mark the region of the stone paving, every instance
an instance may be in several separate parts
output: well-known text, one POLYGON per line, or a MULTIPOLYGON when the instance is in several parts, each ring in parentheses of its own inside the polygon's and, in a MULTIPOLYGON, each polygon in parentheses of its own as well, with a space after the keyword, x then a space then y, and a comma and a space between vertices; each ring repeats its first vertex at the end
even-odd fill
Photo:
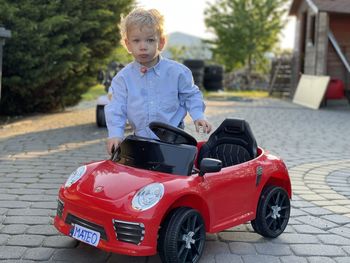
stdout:
MULTIPOLYGON (((217 98, 207 101, 208 118, 216 128, 225 117, 237 117, 244 118, 250 123, 259 145, 284 159, 288 167, 292 181, 293 194, 291 218, 286 231, 276 239, 267 239, 255 234, 248 223, 216 234, 208 234, 206 248, 201 263, 225 263, 296 262, 321 263, 336 262, 341 263, 350 262, 350 107, 346 105, 330 105, 317 111, 295 105, 288 101, 273 99, 248 99, 234 100, 217 98)), ((93 104, 60 113, 30 117, 11 124, 0 126, 0 260, 4 262, 107 262, 156 263, 160 262, 159 256, 145 257, 132 257, 104 252, 59 234, 52 225, 55 213, 58 188, 75 168, 85 162, 107 158, 105 147, 106 130, 95 127, 95 110, 93 104)), ((206 139, 205 135, 194 134, 192 125, 188 122, 186 128, 200 139, 206 139)))

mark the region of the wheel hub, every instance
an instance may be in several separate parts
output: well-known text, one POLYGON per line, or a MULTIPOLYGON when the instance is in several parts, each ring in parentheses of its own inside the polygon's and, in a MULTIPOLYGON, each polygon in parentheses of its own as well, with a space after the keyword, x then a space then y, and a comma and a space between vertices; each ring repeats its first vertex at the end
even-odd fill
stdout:
POLYGON ((281 215, 278 213, 281 211, 281 207, 277 205, 271 207, 272 211, 272 216, 270 216, 274 219, 276 219, 280 217, 281 215))
POLYGON ((186 244, 185 245, 186 248, 189 249, 191 248, 191 244, 194 244, 195 242, 195 241, 192 237, 194 236, 194 232, 190 231, 189 233, 183 235, 183 238, 182 236, 183 242, 184 240, 186 244))

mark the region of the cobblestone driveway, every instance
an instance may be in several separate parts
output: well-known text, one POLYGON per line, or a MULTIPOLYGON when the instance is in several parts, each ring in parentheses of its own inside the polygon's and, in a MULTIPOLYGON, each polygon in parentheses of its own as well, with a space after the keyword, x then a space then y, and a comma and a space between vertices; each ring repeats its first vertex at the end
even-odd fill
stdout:
MULTIPOLYGON (((282 157, 288 165, 292 181, 293 190, 292 213, 289 225, 284 234, 273 240, 266 239, 254 233, 249 224, 239 226, 217 234, 207 236, 207 244, 201 263, 218 262, 222 263, 231 262, 249 263, 274 262, 337 262, 341 263, 350 262, 350 106, 330 107, 316 111, 297 106, 289 102, 271 99, 254 100, 246 99, 235 101, 217 99, 208 101, 208 117, 216 128, 225 117, 241 117, 249 121, 259 145, 282 157)), ((105 151, 106 130, 95 127, 94 107, 86 107, 61 113, 28 118, 9 125, 0 126, 0 260, 7 262, 30 262, 34 261, 57 262, 108 262, 155 263, 160 261, 158 256, 148 257, 130 257, 103 252, 57 233, 52 223, 55 212, 58 188, 75 168, 84 162, 107 158, 105 151)), ((192 124, 187 123, 188 131, 193 132, 192 124)), ((197 135, 198 140, 206 137, 197 135)))

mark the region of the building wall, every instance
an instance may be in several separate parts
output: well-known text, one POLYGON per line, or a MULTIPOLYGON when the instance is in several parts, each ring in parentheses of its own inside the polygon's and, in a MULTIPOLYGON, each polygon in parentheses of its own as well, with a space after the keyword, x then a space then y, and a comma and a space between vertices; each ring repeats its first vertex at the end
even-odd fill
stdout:
POLYGON ((308 13, 308 5, 304 2, 302 3, 301 3, 300 7, 296 16, 296 31, 295 36, 294 51, 295 53, 299 53, 300 52, 302 48, 300 42, 302 38, 302 17, 303 13, 308 13))
MULTIPOLYGON (((347 59, 350 63, 350 15, 332 14, 330 16, 330 29, 333 33, 339 45, 347 59)), ((350 73, 346 69, 332 45, 333 44, 329 44, 327 60, 327 74, 334 78, 343 80, 345 84, 347 89, 350 89, 350 73)))
POLYGON ((310 9, 308 9, 307 19, 306 32, 305 48, 304 67, 304 74, 315 75, 316 54, 317 40, 316 42, 317 36, 318 20, 318 16, 310 9), (311 28, 314 27, 313 29, 311 28))
POLYGON ((304 56, 305 48, 305 43, 306 35, 304 38, 304 34, 306 34, 306 29, 308 21, 308 12, 309 6, 304 2, 302 2, 296 15, 296 23, 295 38, 293 56, 292 81, 291 79, 291 83, 292 89, 291 95, 293 95, 295 91, 299 81, 302 72, 304 74, 304 61, 305 63, 304 56), (306 15, 304 19, 304 14, 306 15))
POLYGON ((343 80, 346 86, 350 99, 350 74, 343 64, 328 38, 328 31, 332 31, 350 64, 350 14, 345 14, 321 12, 316 14, 311 7, 309 7, 305 0, 301 0, 300 5, 293 12, 297 17, 295 41, 293 56, 292 81, 292 90, 291 94, 295 93, 301 74, 320 75, 328 75, 334 78, 343 80), (303 14, 306 14, 305 24, 303 27, 303 14))
POLYGON ((320 12, 318 15, 317 41, 316 52, 316 54, 315 75, 326 75, 327 73, 327 62, 328 48, 329 40, 328 42, 329 22, 329 17, 328 13, 324 12, 320 12))
POLYGON ((326 75, 327 71, 328 36, 329 22, 329 15, 325 12, 316 13, 304 1, 299 8, 297 16, 297 26, 295 42, 294 59, 292 82, 292 86, 294 89, 293 94, 298 84, 299 80, 301 74, 318 75, 326 75))
POLYGON ((325 75, 327 72, 327 66, 328 38, 328 27, 329 23, 328 14, 324 12, 320 12, 316 14, 312 11, 310 9, 308 13, 308 18, 306 38, 305 66, 304 74, 313 75, 325 75))

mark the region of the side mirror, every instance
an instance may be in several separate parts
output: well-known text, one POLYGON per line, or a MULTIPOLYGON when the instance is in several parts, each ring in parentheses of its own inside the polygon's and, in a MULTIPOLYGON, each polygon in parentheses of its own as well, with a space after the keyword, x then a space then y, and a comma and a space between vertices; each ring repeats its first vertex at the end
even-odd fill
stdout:
POLYGON ((211 158, 203 158, 200 164, 200 169, 199 176, 203 176, 205 173, 218 172, 222 169, 222 163, 220 160, 211 158))

